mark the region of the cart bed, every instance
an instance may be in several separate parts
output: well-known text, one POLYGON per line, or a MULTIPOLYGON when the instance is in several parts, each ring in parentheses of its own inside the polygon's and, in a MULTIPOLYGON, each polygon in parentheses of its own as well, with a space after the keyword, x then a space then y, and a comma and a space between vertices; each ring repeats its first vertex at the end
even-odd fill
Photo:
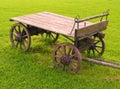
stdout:
MULTIPOLYGON (((64 35, 74 37, 75 29, 77 29, 77 26, 74 27, 74 29, 73 27, 75 20, 74 22, 74 18, 72 18, 56 14, 48 12, 42 12, 40 13, 32 14, 16 17, 14 17, 9 20, 14 21, 16 21, 27 24, 28 25, 34 26, 39 28, 47 30, 53 32, 64 35), (73 28, 73 30, 71 34, 72 27, 73 28)), ((84 27, 84 22, 80 22, 82 23, 79 23, 79 29, 84 27)), ((85 21, 86 23, 86 27, 92 25, 93 23, 85 21)))

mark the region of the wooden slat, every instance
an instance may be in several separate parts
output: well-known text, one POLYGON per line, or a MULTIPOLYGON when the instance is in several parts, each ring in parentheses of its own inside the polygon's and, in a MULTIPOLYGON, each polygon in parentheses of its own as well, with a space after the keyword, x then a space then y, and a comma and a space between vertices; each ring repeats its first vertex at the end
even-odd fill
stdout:
MULTIPOLYGON (((47 30, 57 33, 68 36, 74 37, 75 29, 77 29, 77 28, 76 24, 75 26, 72 33, 70 34, 71 31, 73 27, 74 23, 74 18, 72 18, 68 17, 55 14, 47 12, 41 12, 43 13, 38 13, 34 14, 26 15, 13 18, 10 19, 13 20, 27 24, 33 26, 44 29, 45 30, 47 30)), ((84 27, 84 22, 83 22, 79 24, 79 27, 82 28, 84 27)), ((86 26, 88 26, 94 23, 89 22, 85 22, 86 24, 86 26)))
POLYGON ((63 21, 65 20, 60 20, 53 18, 52 19, 49 15, 49 17, 39 16, 35 14, 36 15, 23 16, 18 18, 27 18, 25 19, 29 18, 30 20, 36 22, 34 21, 38 22, 42 22, 44 24, 49 24, 55 26, 53 25, 61 26, 69 28, 71 28, 74 23, 74 21, 68 22, 70 23, 63 21))
POLYGON ((72 18, 65 16, 52 13, 48 12, 43 12, 44 14, 53 15, 55 17, 61 18, 67 20, 74 20, 74 18, 72 18))
POLYGON ((29 18, 14 18, 14 20, 24 23, 28 24, 28 25, 35 26, 35 27, 42 28, 43 29, 58 33, 65 35, 68 34, 65 29, 61 27, 60 29, 58 26, 54 25, 54 26, 52 26, 46 23, 38 22, 37 21, 31 21, 29 18), (60 30, 61 29, 61 30, 60 30))
POLYGON ((73 25, 74 19, 68 20, 70 19, 67 20, 61 17, 55 17, 54 15, 50 14, 51 15, 42 13, 38 13, 36 14, 26 15, 26 18, 28 16, 32 16, 38 18, 39 19, 43 19, 47 21, 50 21, 55 22, 61 24, 67 25, 68 23, 72 23, 73 25), (64 22, 64 23, 63 24, 63 22, 64 22))
POLYGON ((92 25, 81 28, 78 30, 76 30, 76 37, 80 38, 83 37, 88 36, 94 33, 99 32, 106 29, 106 27, 108 23, 108 21, 103 21, 96 23, 92 25))
MULTIPOLYGON (((47 12, 41 12, 43 13, 30 14, 31 15, 19 16, 22 17, 34 17, 34 19, 41 20, 42 19, 47 22, 57 23, 65 25, 73 24, 74 23, 74 19, 72 18, 66 17, 65 19, 65 16, 61 16, 57 15, 47 12)), ((19 18, 18 16, 17 18, 19 18)), ((13 18, 12 19, 13 21, 13 18)))

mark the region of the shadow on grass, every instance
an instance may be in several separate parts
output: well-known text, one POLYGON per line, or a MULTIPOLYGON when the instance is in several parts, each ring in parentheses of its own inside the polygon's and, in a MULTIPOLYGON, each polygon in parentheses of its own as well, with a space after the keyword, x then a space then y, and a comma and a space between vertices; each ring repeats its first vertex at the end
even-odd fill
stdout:
POLYGON ((56 44, 51 41, 52 40, 47 39, 45 40, 41 40, 41 42, 33 45, 33 47, 32 45, 27 53, 36 53, 47 54, 45 53, 50 54, 52 52, 56 44))

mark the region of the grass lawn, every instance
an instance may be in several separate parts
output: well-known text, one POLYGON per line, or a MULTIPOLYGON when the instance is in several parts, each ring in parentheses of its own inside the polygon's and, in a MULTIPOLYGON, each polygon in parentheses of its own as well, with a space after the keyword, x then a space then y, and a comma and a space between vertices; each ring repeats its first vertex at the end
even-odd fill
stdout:
MULTIPOLYGON (((29 52, 24 52, 20 50, 13 49, 11 46, 11 43, 9 39, 9 35, 10 27, 16 22, 11 22, 10 23, 9 18, 22 15, 40 12, 45 11, 47 11, 67 16, 72 17, 74 18, 78 13, 82 19, 83 18, 89 16, 98 14, 106 10, 106 9, 110 9, 109 24, 107 30, 103 32, 106 34, 105 39, 106 45, 106 49, 104 54, 101 59, 110 60, 114 60, 112 61, 120 62, 120 18, 119 11, 120 13, 119 5, 120 1, 118 0, 0 0, 0 89, 120 89, 120 70, 110 68, 90 63, 84 62, 82 62, 82 65, 80 70, 77 74, 73 75, 68 73, 64 71, 57 71, 53 67, 53 59, 52 55, 53 47, 55 46, 52 46, 43 40, 40 36, 36 36, 32 37, 32 44, 29 52)), ((66 41, 64 38, 60 37, 58 41, 62 41, 62 42, 66 41)))

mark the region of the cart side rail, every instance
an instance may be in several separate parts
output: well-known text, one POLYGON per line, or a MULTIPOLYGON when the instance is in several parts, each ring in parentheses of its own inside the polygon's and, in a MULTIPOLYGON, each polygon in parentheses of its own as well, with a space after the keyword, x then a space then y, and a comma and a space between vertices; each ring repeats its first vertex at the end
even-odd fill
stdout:
POLYGON ((99 32, 105 30, 108 24, 108 21, 106 20, 102 21, 101 21, 93 24, 89 26, 86 26, 82 28, 78 29, 76 29, 75 34, 77 38, 81 38, 85 37, 83 38, 90 36, 99 32))
POLYGON ((105 18, 106 16, 106 21, 108 18, 109 13, 107 12, 105 12, 105 13, 93 16, 85 18, 86 19, 78 20, 79 23, 82 22, 94 19, 99 18, 100 18, 100 21, 102 21, 104 16, 105 18))

